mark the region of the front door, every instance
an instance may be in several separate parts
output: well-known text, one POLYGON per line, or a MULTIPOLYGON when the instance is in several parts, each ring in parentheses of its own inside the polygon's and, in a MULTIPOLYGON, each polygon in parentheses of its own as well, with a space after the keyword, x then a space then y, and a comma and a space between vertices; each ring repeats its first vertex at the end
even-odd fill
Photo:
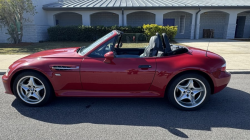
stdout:
POLYGON ((246 18, 246 16, 238 16, 237 18, 237 22, 236 25, 237 23, 236 27, 235 38, 243 38, 244 33, 244 29, 246 18))
POLYGON ((103 62, 105 58, 95 58, 87 57, 82 61, 81 70, 80 68, 81 74, 81 78, 83 90, 98 91, 148 91, 153 80, 155 74, 156 66, 155 58, 114 58, 112 63, 105 63, 103 62))

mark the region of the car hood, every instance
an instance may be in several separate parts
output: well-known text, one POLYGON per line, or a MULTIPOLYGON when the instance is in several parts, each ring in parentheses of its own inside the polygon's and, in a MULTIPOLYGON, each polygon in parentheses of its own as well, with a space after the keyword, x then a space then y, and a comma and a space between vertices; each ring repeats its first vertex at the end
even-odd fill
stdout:
POLYGON ((31 59, 40 57, 43 58, 57 58, 68 57, 66 58, 73 57, 79 57, 79 53, 78 55, 77 50, 81 47, 75 47, 71 48, 65 48, 55 49, 43 51, 32 54, 25 57, 23 58, 26 59, 31 59))

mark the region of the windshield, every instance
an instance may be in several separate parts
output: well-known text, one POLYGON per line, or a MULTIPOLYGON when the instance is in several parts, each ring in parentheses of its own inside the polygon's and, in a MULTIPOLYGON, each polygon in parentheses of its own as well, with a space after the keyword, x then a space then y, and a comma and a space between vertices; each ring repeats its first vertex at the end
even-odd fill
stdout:
POLYGON ((113 31, 109 33, 104 36, 93 43, 87 47, 81 48, 79 52, 81 55, 84 55, 90 51, 94 48, 99 45, 104 41, 110 37, 114 34, 113 31))

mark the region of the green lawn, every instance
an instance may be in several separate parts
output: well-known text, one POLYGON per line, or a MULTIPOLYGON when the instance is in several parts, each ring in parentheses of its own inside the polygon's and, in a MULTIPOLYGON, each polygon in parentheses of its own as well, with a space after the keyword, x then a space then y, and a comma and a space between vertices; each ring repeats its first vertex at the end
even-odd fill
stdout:
MULTIPOLYGON (((0 43, 0 55, 7 54, 29 54, 45 50, 60 48, 73 47, 87 46, 92 43, 90 42, 45 42, 41 43, 30 43, 12 44, 8 44, 0 43)), ((123 48, 143 48, 147 46, 149 44, 147 43, 123 43, 123 48)))

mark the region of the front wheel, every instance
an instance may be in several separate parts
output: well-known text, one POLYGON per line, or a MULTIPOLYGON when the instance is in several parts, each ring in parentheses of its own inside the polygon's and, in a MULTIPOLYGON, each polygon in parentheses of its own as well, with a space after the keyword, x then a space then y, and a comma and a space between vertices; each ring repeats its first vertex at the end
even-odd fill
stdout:
POLYGON ((209 82, 201 75, 193 73, 189 73, 180 76, 176 78, 171 82, 167 91, 167 95, 170 102, 173 105, 177 108, 183 110, 195 110, 200 108, 208 99, 211 93, 211 88, 209 82))
POLYGON ((26 105, 31 106, 42 106, 49 102, 52 98, 54 94, 51 86, 48 80, 42 75, 38 73, 34 72, 28 72, 28 71, 20 74, 16 77, 14 81, 13 88, 14 93, 19 101, 20 101, 26 105))

